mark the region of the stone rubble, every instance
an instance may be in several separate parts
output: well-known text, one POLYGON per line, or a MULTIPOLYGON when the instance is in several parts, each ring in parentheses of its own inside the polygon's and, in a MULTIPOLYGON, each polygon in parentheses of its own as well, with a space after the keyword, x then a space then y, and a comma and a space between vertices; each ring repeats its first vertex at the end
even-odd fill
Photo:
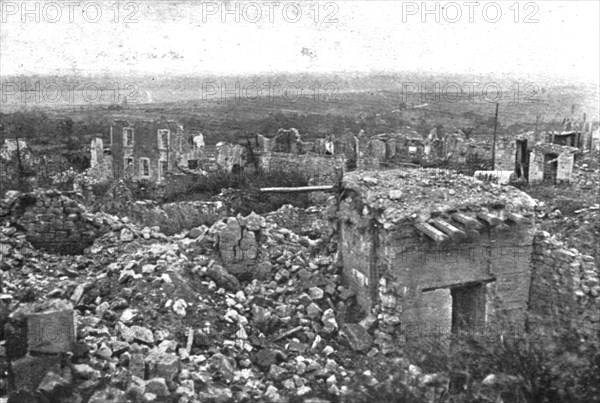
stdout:
MULTIPOLYGON (((375 387, 389 381, 390 368, 394 368, 410 392, 426 401, 436 401, 449 386, 444 374, 426 374, 395 354, 395 342, 388 331, 398 325, 394 288, 382 279, 378 314, 369 313, 359 324, 353 321, 354 292, 342 282, 340 262, 330 220, 330 208, 300 210, 288 206, 264 217, 256 214, 221 218, 209 226, 203 224, 173 235, 164 235, 157 226, 144 226, 104 213, 86 214, 84 219, 101 229, 93 243, 85 247, 82 254, 56 254, 32 246, 27 228, 20 226, 18 220, 5 219, 0 222, 0 327, 3 343, 0 347, 0 365, 10 368, 8 377, 0 378, 0 392, 10 392, 8 402, 51 401, 70 402, 152 402, 173 403, 222 402, 309 402, 360 401, 363 386, 375 387), (286 215, 298 233, 283 225, 286 215), (316 225, 308 224, 313 217, 320 219, 316 225)), ((599 283, 592 256, 569 254, 547 239, 553 253, 546 257, 549 268, 556 268, 557 278, 548 278, 548 283, 559 284, 563 277, 577 279, 571 286, 583 294, 575 299, 579 306, 599 302, 599 283), (561 277, 559 269, 571 265, 572 273, 561 277)), ((378 208, 400 202, 415 189, 408 187, 400 192, 370 195, 369 204, 378 208)), ((464 186, 485 188, 491 200, 510 200, 510 192, 485 183, 465 181, 464 186)), ((370 187, 386 178, 366 176, 356 178, 358 186, 370 187)), ((20 195, 10 193, 0 206, 13 205, 20 195)), ((444 189, 431 189, 444 197, 444 189)), ((493 384, 487 377, 483 384, 493 384)))
POLYGON ((1 380, 1 387, 11 392, 8 402, 35 401, 40 394, 60 402, 239 402, 262 401, 284 402, 297 397, 317 401, 332 401, 351 394, 354 376, 364 369, 355 369, 354 351, 368 352, 373 338, 362 325, 347 323, 344 306, 353 293, 342 284, 334 248, 320 248, 322 242, 299 235, 256 214, 228 218, 170 236, 162 234, 157 227, 141 227, 124 219, 100 213, 89 218, 108 222, 109 229, 79 255, 57 255, 33 248, 24 231, 11 223, 5 223, 0 236, 3 269, 1 303, 5 345, 0 350, 0 359, 10 362, 12 376, 1 380))

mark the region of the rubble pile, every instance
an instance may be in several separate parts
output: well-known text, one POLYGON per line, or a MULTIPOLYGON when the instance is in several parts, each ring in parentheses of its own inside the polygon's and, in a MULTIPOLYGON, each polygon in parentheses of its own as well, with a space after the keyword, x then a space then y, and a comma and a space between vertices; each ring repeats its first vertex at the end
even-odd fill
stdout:
POLYGON ((594 256, 596 262, 600 262, 600 221, 598 217, 600 206, 598 198, 600 191, 600 184, 598 180, 600 173, 597 160, 598 152, 592 156, 590 152, 573 171, 573 186, 559 186, 549 187, 545 185, 528 190, 536 199, 540 200, 538 204, 537 218, 542 229, 552 234, 560 234, 561 240, 571 248, 576 248, 583 253, 594 256))
POLYGON ((288 401, 299 398, 305 401, 333 401, 354 396, 357 376, 374 386, 389 368, 377 373, 375 368, 383 362, 370 334, 362 324, 345 323, 355 295, 341 283, 334 245, 325 253, 317 253, 316 241, 278 226, 258 215, 232 217, 171 236, 161 233, 157 227, 138 227, 127 220, 98 213, 93 219, 107 219, 111 227, 80 255, 56 255, 32 248, 22 230, 10 225, 2 228, 3 278, 1 299, 4 346, 0 350, 0 362, 10 362, 7 378, 1 380, 0 390, 10 391, 9 402, 51 401, 70 402, 212 402, 288 401), (254 247, 257 253, 251 280, 242 282, 228 270, 227 258, 253 259, 254 247), (372 359, 374 363, 371 371, 366 363, 372 359))
POLYGON ((228 210, 225 204, 220 201, 199 201, 159 204, 153 201, 138 201, 132 204, 120 213, 127 216, 137 223, 143 223, 148 226, 158 226, 163 233, 170 235, 180 232, 185 229, 190 229, 202 225, 210 225, 217 220, 228 216, 228 210))
POLYGON ((30 193, 8 192, 4 200, 0 200, 0 218, 4 222, 9 222, 25 229, 27 238, 34 246, 60 253, 80 253, 85 247, 90 245, 98 235, 108 230, 110 224, 101 217, 92 218, 87 212, 84 206, 75 200, 53 190, 43 191, 39 190, 30 193))
POLYGON ((432 169, 417 169, 407 168, 401 170, 379 171, 356 171, 345 175, 342 187, 348 190, 354 191, 362 196, 365 209, 363 215, 369 214, 370 210, 381 212, 378 219, 385 226, 395 225, 408 216, 420 217, 420 221, 425 221, 428 217, 437 215, 460 207, 475 206, 506 207, 512 211, 528 210, 536 204, 535 200, 512 186, 503 186, 462 175, 450 170, 432 169))
POLYGON ((279 209, 265 215, 266 220, 271 223, 279 225, 292 231, 297 234, 307 236, 313 239, 317 239, 329 235, 329 226, 327 220, 323 216, 322 209, 313 206, 306 209, 302 209, 291 205, 284 205, 279 209))

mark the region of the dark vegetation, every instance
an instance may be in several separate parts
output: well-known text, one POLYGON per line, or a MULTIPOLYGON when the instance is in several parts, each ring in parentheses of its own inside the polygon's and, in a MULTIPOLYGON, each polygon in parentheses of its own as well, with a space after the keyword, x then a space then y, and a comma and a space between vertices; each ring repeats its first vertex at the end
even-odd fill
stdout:
MULTIPOLYGON (((234 211, 245 216, 253 211, 258 214, 262 214, 279 209, 282 205, 289 204, 302 208, 307 208, 313 204, 308 193, 293 194, 285 193, 261 193, 259 188, 268 187, 295 187, 308 185, 308 180, 299 173, 290 171, 276 172, 265 172, 261 170, 230 173, 219 170, 210 173, 205 176, 192 175, 171 175, 165 185, 149 182, 124 180, 123 183, 132 195, 133 200, 155 200, 161 203, 166 203, 214 199, 223 201, 234 211)), ((107 197, 107 192, 117 183, 113 182, 94 185, 91 190, 98 199, 97 203, 102 204, 103 197, 107 197)))
POLYGON ((221 171, 211 173, 190 186, 171 193, 165 197, 164 201, 173 201, 188 200, 207 195, 216 196, 224 190, 222 197, 231 207, 235 211, 245 215, 249 214, 253 211, 258 214, 262 214, 273 211, 286 204, 291 204, 297 207, 306 208, 312 204, 308 194, 270 193, 261 193, 259 188, 268 187, 285 187, 304 186, 308 185, 307 179, 297 172, 265 172, 259 171, 247 172, 229 173, 221 171))
POLYGON ((540 322, 535 326, 531 325, 526 331, 509 333, 506 327, 502 328, 504 334, 501 338, 499 329, 459 336, 454 335, 448 340, 433 337, 429 343, 416 343, 407 345, 403 350, 408 361, 397 359, 380 363, 381 379, 389 378, 380 384, 362 388, 362 394, 351 401, 420 402, 433 401, 418 392, 410 392, 405 386, 411 380, 401 379, 406 369, 403 365, 407 362, 415 363, 425 373, 443 373, 448 376, 449 390, 433 400, 437 403, 488 403, 496 402, 525 403, 551 403, 555 402, 586 403, 600 402, 600 353, 597 342, 598 335, 571 322, 557 330, 552 330, 547 323, 540 322), (481 382, 488 377, 488 382, 481 382))

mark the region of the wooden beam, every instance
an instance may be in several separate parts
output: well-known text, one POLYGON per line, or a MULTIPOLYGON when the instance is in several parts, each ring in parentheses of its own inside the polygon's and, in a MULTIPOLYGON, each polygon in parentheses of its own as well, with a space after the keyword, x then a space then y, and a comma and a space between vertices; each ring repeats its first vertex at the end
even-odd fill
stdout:
POLYGON ((504 222, 500 217, 492 215, 488 213, 482 212, 478 213, 477 214, 477 218, 481 219, 482 220, 488 224, 493 227, 501 224, 504 222))
POLYGON ((523 216, 519 214, 510 212, 507 212, 506 215, 507 219, 518 224, 529 224, 531 223, 530 219, 523 216))
POLYGON ((289 193, 300 192, 325 191, 331 191, 335 189, 335 186, 331 185, 327 185, 323 186, 315 186, 293 187, 283 187, 261 188, 260 192, 289 193))
POLYGON ((466 238, 466 233, 458 228, 453 226, 442 219, 437 218, 429 221, 429 223, 449 236, 454 240, 462 240, 466 238))
POLYGON ((423 233, 436 242, 442 242, 446 241, 450 238, 443 233, 432 226, 426 223, 415 224, 416 229, 423 233))
POLYGON ((274 341, 278 341, 287 337, 303 329, 303 326, 298 326, 286 332, 285 332, 279 336, 274 339, 274 341))
POLYGON ((483 225, 475 219, 469 216, 462 213, 455 213, 451 215, 452 219, 464 225, 466 229, 471 229, 478 230, 483 228, 483 225))

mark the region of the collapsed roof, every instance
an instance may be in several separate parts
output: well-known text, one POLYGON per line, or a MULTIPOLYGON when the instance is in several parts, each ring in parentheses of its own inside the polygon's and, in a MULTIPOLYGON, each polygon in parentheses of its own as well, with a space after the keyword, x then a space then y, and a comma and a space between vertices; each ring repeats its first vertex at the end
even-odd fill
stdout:
POLYGON ((425 221, 430 217, 453 211, 463 210, 476 211, 488 209, 502 209, 515 213, 529 213, 535 205, 535 200, 525 193, 511 186, 502 186, 455 173, 449 170, 404 168, 395 170, 379 171, 357 171, 346 174, 342 184, 343 191, 355 191, 363 205, 368 206, 372 213, 376 214, 378 222, 394 224, 407 218, 425 221))

